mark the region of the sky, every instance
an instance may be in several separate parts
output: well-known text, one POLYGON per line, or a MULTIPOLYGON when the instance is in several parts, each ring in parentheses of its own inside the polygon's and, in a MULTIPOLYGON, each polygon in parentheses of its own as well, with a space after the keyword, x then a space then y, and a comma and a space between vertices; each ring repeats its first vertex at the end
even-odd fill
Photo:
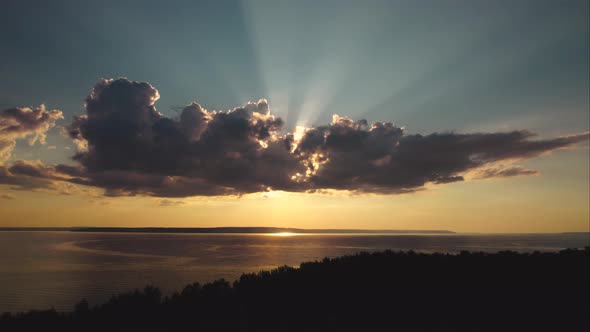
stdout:
POLYGON ((376 1, 252 1, 50 1, 4 0, 0 18, 0 226, 150 226, 173 227, 258 226, 315 228, 444 229, 462 232, 562 232, 589 230, 590 25, 588 1, 376 1))

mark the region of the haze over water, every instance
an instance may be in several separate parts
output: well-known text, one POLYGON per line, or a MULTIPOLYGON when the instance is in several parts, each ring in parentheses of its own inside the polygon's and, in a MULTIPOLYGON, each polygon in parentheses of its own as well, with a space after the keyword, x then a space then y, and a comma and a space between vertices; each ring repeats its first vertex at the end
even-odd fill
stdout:
POLYGON ((288 236, 276 236, 265 234, 157 234, 135 233, 84 233, 70 232, 20 231, 16 232, 0 232, 0 312, 55 308, 59 311, 70 311, 80 299, 85 298, 93 305, 104 302, 113 294, 144 287, 147 283, 159 286, 165 294, 181 290, 185 285, 195 282, 206 282, 221 278, 233 281, 243 273, 270 269, 282 265, 298 266, 301 262, 356 253, 361 251, 400 250, 413 250, 421 252, 458 252, 462 250, 495 252, 503 250, 526 251, 551 251, 589 246, 589 233, 486 235, 478 234, 426 235, 311 234, 288 236))

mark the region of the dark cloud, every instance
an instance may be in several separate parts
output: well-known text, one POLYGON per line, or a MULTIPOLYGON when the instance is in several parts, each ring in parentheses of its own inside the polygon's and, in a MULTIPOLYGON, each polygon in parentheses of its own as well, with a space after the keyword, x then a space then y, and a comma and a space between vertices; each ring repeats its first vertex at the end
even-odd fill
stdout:
POLYGON ((296 187, 290 182, 290 174, 304 171, 304 167, 295 155, 291 154, 284 138, 276 136, 284 122, 269 114, 268 103, 264 100, 225 112, 207 111, 196 103, 186 106, 178 120, 163 117, 153 106, 159 96, 157 90, 148 84, 119 79, 100 81, 86 99, 87 114, 76 118, 68 128, 69 135, 78 142, 80 149, 74 157, 84 168, 86 175, 83 180, 79 171, 65 170, 69 175, 80 177, 74 182, 107 188, 109 193, 147 194, 161 196, 221 195, 246 193, 267 190, 271 188, 289 190, 296 187))
POLYGON ((283 121, 271 114, 267 101, 263 100, 227 111, 208 111, 195 102, 184 108, 178 119, 167 118, 158 112, 154 106, 159 97, 158 91, 147 83, 130 81, 126 79, 100 80, 85 101, 87 114, 75 117, 66 131, 79 147, 73 159, 79 163, 75 166, 67 165, 47 166, 22 162, 0 169, 0 182, 23 187, 34 181, 61 181, 104 189, 107 196, 144 195, 163 197, 180 197, 202 195, 235 195, 272 190, 323 192, 327 190, 344 190, 361 193, 404 193, 423 189, 427 183, 441 184, 464 180, 465 173, 479 170, 483 177, 500 177, 531 174, 535 172, 510 165, 501 169, 494 168, 499 162, 510 163, 515 160, 535 157, 588 139, 588 133, 550 139, 535 139, 532 133, 525 131, 498 133, 436 133, 428 135, 409 135, 392 123, 356 121, 335 114, 331 124, 314 128, 299 128, 293 133, 282 134, 283 121), (26 179, 25 183, 16 183, 21 178, 26 179))
MULTIPOLYGON (((309 180, 311 185, 318 188, 342 189, 369 192, 394 192, 401 189, 409 189, 422 187, 427 183, 443 184, 463 180, 462 174, 472 169, 476 169, 501 160, 529 158, 588 139, 588 133, 546 140, 531 140, 534 134, 524 131, 517 131, 505 133, 483 133, 467 134, 449 133, 425 135, 404 135, 403 130, 390 123, 375 123, 369 128, 364 121, 356 122, 335 115, 332 124, 328 126, 312 129, 305 133, 297 150, 304 154, 320 156, 309 180)), ((505 176, 511 172, 507 171, 496 176, 505 176)))
POLYGON ((3 165, 10 157, 16 145, 16 140, 21 139, 28 138, 31 145, 37 142, 45 144, 46 132, 55 125, 56 121, 63 118, 62 112, 58 110, 47 111, 44 104, 35 109, 25 107, 8 109, 0 112, 0 165, 3 165))

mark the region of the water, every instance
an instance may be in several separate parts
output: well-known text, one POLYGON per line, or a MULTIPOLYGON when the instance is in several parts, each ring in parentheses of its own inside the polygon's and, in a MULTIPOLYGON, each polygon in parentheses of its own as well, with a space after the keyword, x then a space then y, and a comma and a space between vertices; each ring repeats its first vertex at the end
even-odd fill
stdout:
POLYGON ((502 250, 529 251, 548 251, 589 246, 589 234, 483 235, 365 235, 358 234, 336 235, 301 235, 285 237, 253 234, 157 234, 135 233, 93 233, 21 231, 17 232, 0 232, 0 312, 55 308, 60 311, 70 311, 81 298, 86 298, 91 305, 105 302, 112 294, 127 291, 150 284, 159 286, 165 294, 181 289, 185 285, 196 281, 205 282, 221 278, 233 281, 245 272, 254 272, 282 265, 298 266, 300 262, 356 253, 360 251, 399 250, 412 250, 424 252, 455 252, 464 250, 492 252, 502 250))

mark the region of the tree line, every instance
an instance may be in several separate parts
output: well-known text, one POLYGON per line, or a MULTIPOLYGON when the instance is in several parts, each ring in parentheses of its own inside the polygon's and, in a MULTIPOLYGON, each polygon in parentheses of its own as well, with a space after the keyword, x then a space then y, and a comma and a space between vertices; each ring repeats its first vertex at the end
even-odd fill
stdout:
POLYGON ((402 252, 387 251, 374 253, 363 253, 301 264, 299 268, 284 266, 268 271, 245 274, 232 283, 222 279, 206 284, 194 283, 167 297, 155 286, 113 296, 107 303, 92 306, 82 299, 72 311, 63 313, 50 310, 3 314, 0 318, 0 331, 493 331, 589 331, 589 248, 581 249, 569 249, 558 252, 521 253, 506 251, 496 253, 464 252, 457 254, 402 252))

